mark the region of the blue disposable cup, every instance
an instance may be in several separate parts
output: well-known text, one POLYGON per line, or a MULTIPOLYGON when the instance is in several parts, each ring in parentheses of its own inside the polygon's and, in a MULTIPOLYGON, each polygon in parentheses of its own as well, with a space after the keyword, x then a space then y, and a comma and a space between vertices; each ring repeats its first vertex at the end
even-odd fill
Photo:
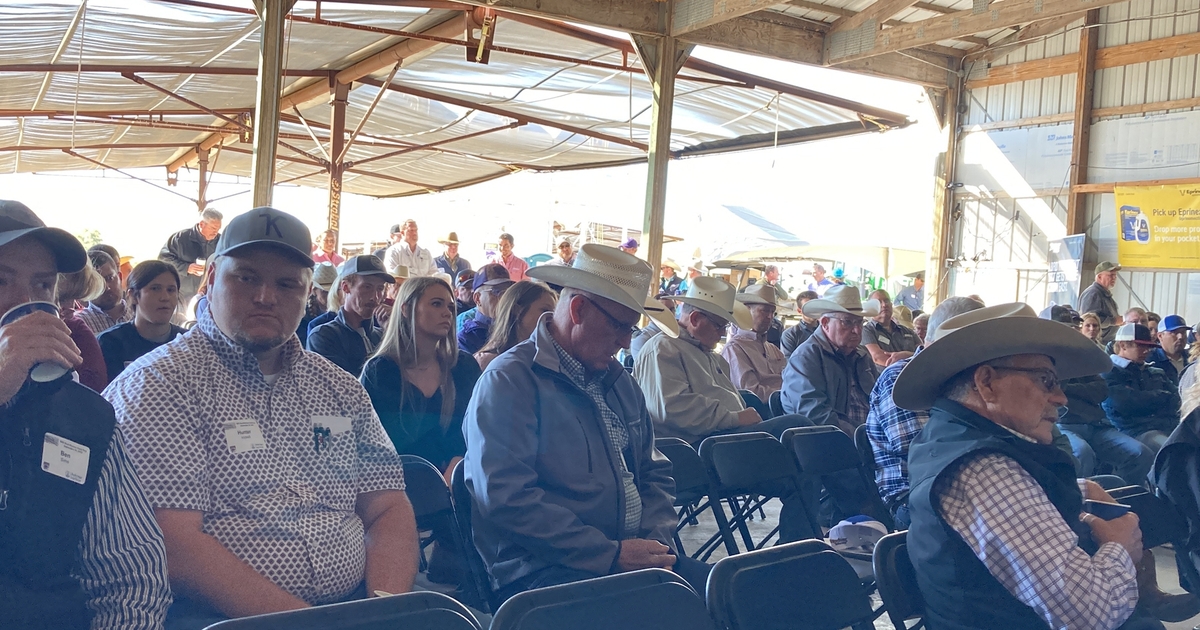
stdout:
MULTIPOLYGON (((42 301, 31 301, 13 307, 0 318, 0 326, 7 325, 35 312, 41 311, 59 317, 59 309, 54 303, 42 301)), ((36 382, 48 382, 56 380, 69 372, 70 368, 64 367, 56 363, 41 363, 34 366, 30 371, 29 378, 36 382)))

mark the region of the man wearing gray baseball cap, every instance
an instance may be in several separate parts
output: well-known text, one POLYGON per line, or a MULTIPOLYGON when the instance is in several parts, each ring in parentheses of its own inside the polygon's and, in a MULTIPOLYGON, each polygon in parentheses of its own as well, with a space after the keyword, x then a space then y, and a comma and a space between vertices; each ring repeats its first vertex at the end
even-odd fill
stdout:
POLYGON ((1 628, 161 628, 170 601, 163 539, 124 447, 111 406, 96 393, 74 381, 67 371, 81 363, 80 353, 52 303, 58 274, 77 272, 86 264, 86 253, 78 241, 64 230, 49 228, 22 203, 0 199, 0 314, 0 406, 0 460, 8 464, 0 469, 0 615, 1 628))
POLYGON ((207 286, 209 305, 190 332, 132 362, 105 391, 126 431, 127 443, 170 550, 172 588, 180 595, 167 618, 181 628, 201 628, 219 620, 357 599, 376 591, 403 593, 411 588, 416 571, 417 543, 414 516, 406 496, 401 462, 357 379, 301 346, 295 332, 303 315, 313 273, 309 231, 301 221, 286 213, 266 207, 254 209, 231 220, 218 244, 207 286))

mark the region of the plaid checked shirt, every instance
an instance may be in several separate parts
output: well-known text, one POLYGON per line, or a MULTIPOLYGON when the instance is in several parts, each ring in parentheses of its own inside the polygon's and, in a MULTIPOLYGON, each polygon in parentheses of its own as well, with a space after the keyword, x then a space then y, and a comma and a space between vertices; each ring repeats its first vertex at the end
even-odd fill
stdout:
POLYGON ((908 464, 907 460, 909 445, 930 418, 927 412, 915 412, 900 408, 893 402, 892 394, 895 383, 901 371, 910 359, 903 359, 886 368, 877 380, 870 396, 870 409, 866 419, 867 432, 875 457, 875 478, 884 502, 894 511, 901 499, 901 495, 909 490, 908 464))
POLYGON ((956 473, 942 476, 932 489, 942 518, 962 539, 996 579, 1018 600, 1029 606, 1053 628, 1084 628, 1096 630, 1117 628, 1131 616, 1138 601, 1135 567, 1127 551, 1118 543, 1106 543, 1091 557, 1077 545, 1078 539, 1037 482, 1015 460, 999 454, 986 453, 964 462, 956 473))
POLYGON ((562 348, 552 336, 548 336, 551 340, 558 355, 562 372, 593 401, 599 412, 618 463, 625 496, 624 533, 623 538, 636 537, 640 531, 642 515, 642 503, 638 489, 624 459, 624 453, 629 443, 628 428, 607 404, 602 383, 603 375, 588 379, 584 366, 562 348))

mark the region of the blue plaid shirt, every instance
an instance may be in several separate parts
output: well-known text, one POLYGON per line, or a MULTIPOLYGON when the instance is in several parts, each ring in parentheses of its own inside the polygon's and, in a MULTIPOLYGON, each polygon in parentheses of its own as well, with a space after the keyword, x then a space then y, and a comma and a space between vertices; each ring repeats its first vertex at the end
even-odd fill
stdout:
POLYGON ((908 457, 909 445, 930 418, 928 412, 914 412, 896 406, 892 396, 894 385, 903 368, 912 359, 904 359, 887 367, 878 378, 870 395, 870 406, 866 421, 867 431, 875 458, 875 480, 885 503, 894 511, 897 504, 902 502, 902 495, 909 490, 908 457))

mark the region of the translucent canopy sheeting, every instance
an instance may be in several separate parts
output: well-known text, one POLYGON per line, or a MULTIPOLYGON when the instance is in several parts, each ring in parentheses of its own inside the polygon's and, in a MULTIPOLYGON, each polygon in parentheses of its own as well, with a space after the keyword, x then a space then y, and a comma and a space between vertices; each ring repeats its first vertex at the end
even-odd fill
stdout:
MULTIPOLYGON (((487 63, 474 62, 478 47, 463 40, 471 10, 300 2, 294 8, 285 46, 285 96, 314 83, 331 82, 334 74, 406 40, 421 42, 420 52, 408 54, 381 98, 393 61, 351 82, 344 131, 352 132, 380 97, 346 156, 343 191, 379 196, 416 194, 464 186, 522 170, 556 170, 627 164, 645 159, 650 137, 652 88, 628 40, 530 19, 497 19, 487 63), (457 19, 464 25, 454 37, 413 37, 457 19)), ((208 166, 216 172, 249 176, 252 156, 249 128, 255 103, 259 24, 249 1, 217 3, 192 0, 90 0, 84 10, 77 1, 10 2, 0 7, 0 173, 178 165, 183 157, 194 168, 194 148, 221 127, 225 139, 211 150, 208 166)), ((671 151, 677 157, 890 129, 907 124, 903 116, 787 86, 776 85, 707 64, 683 68, 677 80, 671 151)), ((327 186, 332 110, 323 94, 284 111, 276 181, 327 186)))

